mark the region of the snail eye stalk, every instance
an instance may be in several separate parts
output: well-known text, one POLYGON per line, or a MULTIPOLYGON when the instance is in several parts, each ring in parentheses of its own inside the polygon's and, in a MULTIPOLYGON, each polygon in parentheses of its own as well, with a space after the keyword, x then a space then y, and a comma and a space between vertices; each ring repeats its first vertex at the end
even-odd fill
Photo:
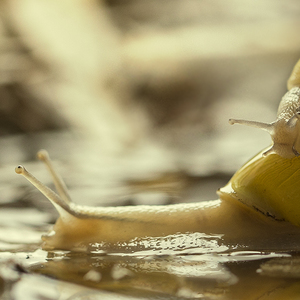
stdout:
POLYGON ((272 123, 266 123, 254 121, 239 119, 229 119, 229 124, 232 125, 237 124, 246 125, 246 126, 258 128, 266 131, 270 133, 271 135, 273 128, 274 124, 272 123))
POLYGON ((50 200, 55 207, 59 206, 64 208, 68 205, 60 198, 61 197, 41 182, 29 172, 28 172, 26 168, 21 165, 20 165, 15 168, 15 172, 18 174, 23 176, 43 194, 50 200))
POLYGON ((67 218, 70 214, 74 216, 79 214, 73 206, 71 206, 72 202, 67 190, 66 186, 64 182, 54 169, 48 154, 46 150, 40 150, 37 154, 38 159, 44 162, 48 169, 52 177, 55 186, 59 194, 57 194, 47 186, 41 182, 24 167, 25 166, 20 165, 15 168, 15 172, 23 176, 43 194, 54 206, 59 213, 61 217, 67 218))
POLYGON ((45 164, 52 177, 53 182, 59 195, 66 203, 70 203, 72 202, 66 186, 63 180, 60 175, 56 172, 54 168, 48 153, 46 150, 39 150, 37 154, 37 158, 45 164))

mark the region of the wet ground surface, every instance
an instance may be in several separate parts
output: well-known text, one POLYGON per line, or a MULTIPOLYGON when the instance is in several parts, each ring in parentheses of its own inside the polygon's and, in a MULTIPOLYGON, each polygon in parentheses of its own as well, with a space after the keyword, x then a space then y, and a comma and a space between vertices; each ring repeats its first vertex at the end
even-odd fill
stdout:
POLYGON ((65 180, 74 203, 93 206, 188 203, 217 199, 216 190, 224 185, 241 165, 271 142, 265 132, 228 125, 228 118, 241 118, 270 122, 275 120, 277 106, 286 89, 286 81, 299 56, 299 6, 296 0, 290 0, 283 6, 281 1, 229 1, 225 6, 223 1, 100 1, 39 1, 9 0, 1 2, 0 29, 0 298, 5 300, 100 299, 221 299, 235 300, 300 299, 300 253, 293 246, 283 252, 284 245, 271 248, 249 249, 245 243, 234 248, 223 243, 221 235, 179 233, 162 239, 145 239, 140 242, 145 248, 109 253, 98 245, 86 253, 42 250, 41 236, 50 230, 58 216, 51 203, 26 181, 14 172, 16 165, 23 164, 41 181, 53 188, 48 171, 34 156, 41 147, 48 150, 58 171, 65 180))

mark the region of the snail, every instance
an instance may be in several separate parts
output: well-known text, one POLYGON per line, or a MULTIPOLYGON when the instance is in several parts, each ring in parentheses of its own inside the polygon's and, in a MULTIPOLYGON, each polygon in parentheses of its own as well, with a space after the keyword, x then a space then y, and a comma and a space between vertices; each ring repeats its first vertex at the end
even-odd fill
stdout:
POLYGON ((171 240, 179 236, 192 236, 196 233, 202 233, 202 237, 215 242, 223 249, 252 248, 256 250, 263 249, 282 249, 294 247, 299 247, 297 241, 300 236, 300 186, 299 182, 300 174, 300 141, 299 132, 300 63, 299 59, 288 82, 288 91, 283 98, 279 106, 277 120, 269 124, 258 122, 230 119, 231 124, 237 123, 257 127, 268 131, 271 135, 273 142, 271 147, 262 151, 237 171, 227 185, 217 191, 220 199, 196 203, 188 203, 157 206, 95 207, 80 206, 72 202, 64 182, 55 171, 48 154, 45 150, 38 152, 38 158, 45 163, 51 174, 58 193, 58 195, 40 182, 22 166, 15 167, 16 173, 21 174, 45 195, 52 203, 59 213, 59 217, 51 231, 42 237, 44 249, 63 249, 67 250, 88 249, 90 245, 105 245, 111 251, 121 246, 128 247, 134 240, 138 246, 138 241, 151 237, 157 240, 167 238, 171 240))

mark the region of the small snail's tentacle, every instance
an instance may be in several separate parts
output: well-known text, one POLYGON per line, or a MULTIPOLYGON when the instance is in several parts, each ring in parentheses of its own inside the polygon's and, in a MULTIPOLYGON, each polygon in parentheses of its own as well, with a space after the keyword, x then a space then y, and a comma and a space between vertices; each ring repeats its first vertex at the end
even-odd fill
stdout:
POLYGON ((298 60, 298 61, 293 69, 293 70, 287 82, 287 86, 288 90, 290 90, 294 87, 300 87, 300 60, 298 60))
POLYGON ((261 156, 266 156, 270 154, 276 153, 276 150, 274 150, 274 146, 273 146, 267 150, 261 154, 263 155, 261 156))
POLYGON ((45 150, 39 150, 37 154, 37 158, 43 162, 44 162, 50 173, 52 177, 53 181, 54 184, 60 197, 67 203, 71 203, 72 201, 67 189, 67 188, 63 180, 55 170, 53 167, 51 160, 47 151, 45 150))
POLYGON ((231 125, 238 124, 244 125, 261 129, 266 131, 270 133, 271 134, 273 133, 274 125, 274 123, 266 123, 254 121, 239 119, 229 119, 229 122, 231 125))
POLYGON ((53 191, 42 183, 29 172, 22 166, 20 165, 15 168, 15 172, 18 174, 22 175, 32 184, 42 193, 48 198, 55 207, 61 216, 66 214, 65 213, 67 212, 73 215, 74 215, 74 212, 66 202, 61 199, 59 195, 58 195, 53 191))
POLYGON ((293 153, 294 151, 295 156, 300 156, 300 153, 296 150, 294 146, 292 148, 293 153))
POLYGON ((300 114, 298 110, 292 117, 288 120, 287 125, 288 126, 291 128, 295 127, 297 124, 297 122, 300 118, 300 114))

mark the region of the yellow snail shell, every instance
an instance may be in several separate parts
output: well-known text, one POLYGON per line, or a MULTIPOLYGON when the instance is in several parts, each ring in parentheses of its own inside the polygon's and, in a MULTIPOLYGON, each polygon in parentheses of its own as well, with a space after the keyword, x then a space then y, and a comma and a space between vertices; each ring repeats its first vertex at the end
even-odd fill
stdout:
POLYGON ((268 248, 289 241, 298 241, 300 234, 300 170, 299 112, 299 103, 300 91, 299 86, 300 60, 294 69, 288 84, 290 89, 280 103, 276 121, 269 124, 257 122, 231 119, 230 124, 239 123, 261 128, 268 131, 271 135, 274 144, 268 149, 263 151, 248 162, 235 174, 227 185, 218 192, 220 199, 211 201, 160 206, 100 207, 96 208, 78 205, 72 202, 62 179, 56 174, 46 151, 42 150, 38 154, 38 158, 46 164, 50 172, 59 195, 55 193, 40 182, 21 165, 16 168, 16 173, 21 174, 40 190, 55 206, 60 215, 53 228, 43 239, 45 249, 60 249, 75 250, 82 246, 87 247, 92 244, 104 242, 111 245, 130 243, 133 239, 149 237, 163 237, 180 233, 184 234, 201 233, 206 234, 213 239, 215 233, 225 243, 233 245, 244 245, 258 247, 256 241, 265 241, 259 247, 268 248))
POLYGON ((275 153, 264 155, 265 152, 261 152, 236 172, 230 181, 225 187, 220 189, 219 194, 222 199, 222 194, 228 194, 233 198, 252 208, 257 210, 268 216, 270 216, 277 220, 284 221, 288 221, 300 227, 300 186, 299 182, 300 174, 300 157, 296 156, 292 158, 284 158, 275 153))

